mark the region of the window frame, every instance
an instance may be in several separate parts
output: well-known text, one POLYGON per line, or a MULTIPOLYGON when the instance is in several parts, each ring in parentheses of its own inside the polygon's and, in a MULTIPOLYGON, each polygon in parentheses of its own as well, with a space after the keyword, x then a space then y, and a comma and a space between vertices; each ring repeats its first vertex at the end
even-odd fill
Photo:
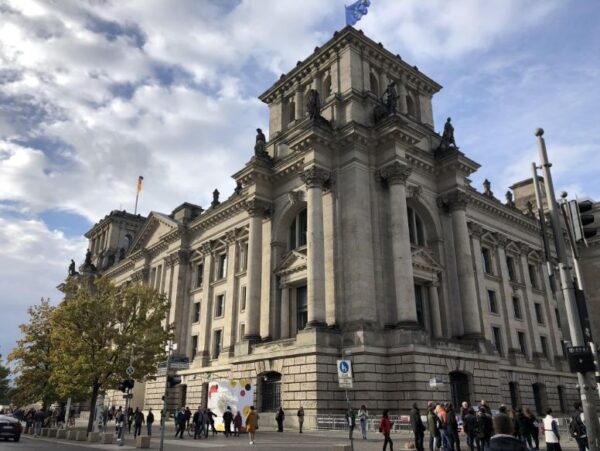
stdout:
POLYGON ((502 332, 501 327, 497 326, 492 326, 492 336, 494 341, 493 343, 499 355, 503 355, 503 354, 502 332))
POLYGON ((198 302, 194 302, 194 306, 192 322, 195 323, 199 323, 201 318, 201 301, 196 301, 198 302))
POLYGON ((307 327, 308 319, 308 300, 307 285, 296 287, 296 307, 297 329, 298 331, 303 330, 307 327), (304 298, 304 302, 301 306, 299 293, 302 289, 305 293, 304 298))
POLYGON ((199 339, 198 335, 192 335, 192 339, 191 341, 192 346, 191 359, 194 360, 197 354, 198 344, 198 339, 199 339))
POLYGON ((308 223, 307 208, 304 208, 298 212, 290 225, 288 232, 288 248, 290 251, 296 249, 305 247, 307 245, 308 235, 308 223))
POLYGON ((486 246, 482 246, 481 249, 482 263, 484 274, 494 275, 493 259, 492 252, 490 248, 486 246))
POLYGON ((488 297, 488 304, 489 312, 493 314, 499 314, 498 306, 498 302, 495 290, 487 289, 488 297))
POLYGON ((537 302, 534 302, 534 308, 536 316, 536 320, 539 325, 543 325, 545 324, 544 317, 543 307, 541 303, 537 302))
POLYGON ((203 262, 196 264, 196 270, 195 287, 198 288, 202 288, 204 283, 204 262, 203 262))
POLYGON ((517 296, 512 296, 513 307, 513 311, 515 319, 521 320, 523 319, 520 301, 520 298, 517 296))
POLYGON ((217 263, 216 280, 221 280, 226 278, 227 276, 227 271, 228 259, 227 252, 222 252, 217 255, 217 263))
POLYGON ((220 318, 224 317, 225 311, 225 303, 226 301, 224 292, 215 296, 215 303, 214 318, 220 318), (219 309, 220 311, 221 309, 220 314, 219 313, 219 309))
POLYGON ((213 331, 213 335, 212 358, 217 360, 220 356, 223 350, 223 329, 221 328, 219 329, 214 329, 213 331), (217 333, 219 337, 219 340, 217 340, 217 333))
POLYGON ((540 287, 538 279, 538 272, 535 264, 528 262, 528 271, 530 283, 532 288, 538 290, 540 289, 540 287))
POLYGON ((540 344, 543 356, 547 359, 549 359, 550 358, 548 344, 548 340, 546 336, 542 335, 540 337, 540 344))
POLYGON ((509 280, 509 281, 514 282, 518 282, 517 274, 515 265, 515 261, 514 257, 510 256, 506 256, 506 262, 509 280))
POLYGON ((526 333, 522 331, 517 331, 517 339, 520 349, 521 353, 524 357, 528 357, 527 340, 526 333))

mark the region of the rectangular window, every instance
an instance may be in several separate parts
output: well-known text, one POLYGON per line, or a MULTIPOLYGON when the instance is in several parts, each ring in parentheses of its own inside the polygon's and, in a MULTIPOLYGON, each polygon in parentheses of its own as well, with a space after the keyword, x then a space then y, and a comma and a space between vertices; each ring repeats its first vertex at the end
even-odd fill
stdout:
POLYGON ((194 303, 193 312, 193 321, 194 323, 198 323, 200 320, 200 306, 201 306, 200 302, 196 302, 194 303))
POLYGON ((519 345, 521 353, 525 356, 527 356, 526 337, 524 332, 517 332, 519 345))
POLYGON ((161 288, 162 276, 162 265, 159 265, 157 268, 157 275, 155 281, 155 287, 154 287, 156 290, 160 290, 161 288))
POLYGON ((512 298, 513 303, 514 315, 516 319, 522 319, 522 317, 520 307, 520 302, 519 298, 515 296, 515 297, 512 298))
POLYGON ((540 303, 536 303, 534 304, 536 319, 539 324, 544 324, 544 322, 542 306, 540 303))
POLYGON ((245 270, 247 267, 247 262, 248 246, 247 242, 245 243, 241 243, 240 247, 239 258, 239 266, 238 270, 241 271, 245 270))
POLYGON ((492 290, 487 290, 488 292, 489 308, 491 313, 498 313, 497 301, 496 300, 496 293, 492 290))
POLYGON ((227 255, 225 252, 224 254, 220 254, 218 257, 217 274, 217 280, 224 279, 227 275, 227 255))
POLYGON ((301 330, 305 328, 307 324, 308 311, 307 304, 307 287, 303 286, 296 289, 297 305, 297 329, 301 330))
POLYGON ((501 356, 502 354, 502 344, 501 331, 499 327, 492 327, 493 337, 493 343, 497 351, 501 356))
POLYGON ((555 313, 557 325, 558 329, 561 329, 561 325, 559 312, 558 308, 555 308, 555 313))
POLYGON ((204 269, 204 265, 201 263, 196 266, 196 288, 199 288, 203 286, 204 269))
POLYGON ((213 350, 213 358, 216 359, 220 356, 222 349, 222 330, 216 330, 214 331, 213 350))
POLYGON ((150 285, 151 287, 155 287, 157 271, 157 269, 158 268, 154 267, 151 272, 150 285))
POLYGON ((423 286, 414 284, 414 286, 417 317, 417 320, 420 326, 423 327, 425 326, 424 321, 424 307, 423 290, 423 286))
POLYGON ((530 281, 532 288, 538 289, 538 285, 536 267, 532 264, 528 264, 528 269, 530 281))
POLYGON ((225 299, 225 295, 222 294, 217 296, 215 302, 215 317, 221 317, 224 315, 225 299))
POLYGON ((194 359, 197 353, 198 343, 198 337, 197 335, 193 335, 192 338, 192 360, 194 359))
POLYGON ((245 311, 246 305, 246 297, 247 293, 246 286, 242 286, 241 288, 240 299, 240 310, 241 312, 245 311))
POLYGON ((540 338, 542 353, 544 356, 544 357, 548 358, 549 356, 547 342, 547 340, 545 336, 541 336, 540 338))
POLYGON ((512 281, 516 281, 516 275, 515 270, 514 259, 511 257, 507 257, 506 260, 508 270, 509 280, 512 281))
POLYGON ((484 272, 488 274, 493 274, 492 267, 492 258, 490 249, 486 248, 482 248, 481 250, 482 254, 482 259, 484 272))
POLYGON ((245 334, 245 324, 241 323, 239 327, 239 334, 238 341, 240 341, 244 340, 245 334))

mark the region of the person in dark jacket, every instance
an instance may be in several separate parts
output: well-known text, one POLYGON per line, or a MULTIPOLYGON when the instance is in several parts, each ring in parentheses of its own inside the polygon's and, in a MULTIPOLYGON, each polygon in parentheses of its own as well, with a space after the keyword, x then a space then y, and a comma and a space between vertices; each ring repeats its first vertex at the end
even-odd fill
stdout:
POLYGON ((227 410, 223 413, 224 431, 224 436, 228 437, 232 434, 231 429, 231 425, 234 417, 233 416, 230 406, 227 406, 227 410))
POLYGON ((175 418, 177 427, 175 436, 176 438, 179 434, 179 438, 183 439, 183 434, 186 429, 186 420, 185 409, 183 406, 180 411, 177 413, 175 418))
POLYGON ((200 405, 197 410, 193 415, 192 420, 194 427, 194 440, 202 437, 204 430, 204 413, 200 405))
POLYGON ((588 443, 587 430, 583 420, 583 414, 582 403, 578 400, 574 405, 575 410, 572 416, 571 420, 571 424, 569 426, 569 430, 572 436, 576 441, 578 445, 580 451, 586 451, 589 447, 588 443))
POLYGON ((528 430, 530 436, 533 440, 534 448, 532 449, 539 450, 539 425, 537 417, 533 414, 529 408, 525 407, 523 410, 525 417, 527 418, 528 430))
POLYGON ((278 432, 283 432, 284 422, 285 418, 285 414, 282 407, 280 407, 277 413, 275 418, 278 426, 278 432))
POLYGON ((506 414, 498 414, 493 420, 493 426, 496 433, 491 439, 489 447, 487 449, 490 451, 528 451, 527 446, 517 438, 513 436, 514 432, 512 420, 506 414))
POLYGON ((134 438, 141 434, 141 432, 142 424, 145 423, 145 419, 143 414, 137 406, 134 413, 134 438))
POLYGON ((425 427, 422 421, 419 409, 416 402, 412 404, 412 409, 410 412, 410 422, 414 436, 415 449, 418 451, 424 451, 423 445, 424 439, 424 435, 425 427))
MULTIPOLYGON (((213 438, 217 433, 217 432, 215 428, 215 419, 217 415, 208 408, 205 414, 207 416, 208 420, 208 425, 209 425, 212 432, 213 438)), ((205 435, 207 438, 208 434, 208 426, 207 428, 206 435, 205 435)))
POLYGON ((449 403, 447 410, 447 433, 449 438, 450 446, 450 450, 453 451, 456 449, 456 451, 460 451, 460 446, 458 426, 458 421, 454 409, 453 404, 449 403))
POLYGON ((154 422, 154 415, 152 411, 152 408, 150 408, 147 415, 146 420, 147 430, 148 436, 151 436, 152 430, 152 426, 154 422))
POLYGON ((478 428, 477 445, 478 449, 482 450, 486 450, 489 445, 490 441, 493 431, 493 427, 491 415, 487 413, 486 409, 480 409, 477 415, 477 424, 478 428))
POLYGON ((429 402, 428 406, 427 419, 427 427, 429 434, 429 450, 434 451, 439 448, 440 439, 440 435, 438 425, 439 420, 435 412, 435 405, 433 402, 429 402))
POLYGON ((133 408, 129 407, 127 411, 127 420, 128 432, 131 433, 131 427, 133 423, 134 417, 134 413, 133 408))
MULTIPOLYGON (((467 444, 468 448, 469 446, 470 451, 474 451, 474 449, 477 444, 478 427, 477 420, 474 409, 471 407, 463 418, 463 430, 466 436, 467 444)), ((478 451, 481 451, 478 446, 477 445, 478 451)))
POLYGON ((353 439, 353 432, 355 428, 356 424, 356 414, 354 410, 350 407, 349 407, 345 414, 345 419, 348 426, 349 434, 349 440, 352 441, 353 439))

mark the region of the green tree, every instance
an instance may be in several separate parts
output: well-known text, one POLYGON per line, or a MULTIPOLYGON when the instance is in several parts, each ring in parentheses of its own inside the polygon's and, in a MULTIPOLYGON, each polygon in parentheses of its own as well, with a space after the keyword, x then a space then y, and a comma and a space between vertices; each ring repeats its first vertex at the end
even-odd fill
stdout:
POLYGON ((1 363, 2 357, 0 354, 0 404, 8 404, 9 392, 9 381, 10 369, 1 363))
POLYGON ((28 313, 30 317, 29 323, 20 325, 22 337, 8 357, 8 362, 14 362, 14 372, 17 376, 15 380, 15 387, 11 397, 14 404, 21 406, 31 403, 41 402, 45 408, 57 399, 54 387, 50 382, 52 371, 51 352, 52 348, 51 339, 51 317, 54 310, 47 299, 42 298, 40 303, 29 308, 28 313))
MULTIPOLYGON (((70 278, 67 282, 65 301, 58 306, 52 317, 52 335, 53 349, 52 358, 54 369, 51 379, 60 395, 79 397, 86 395, 91 398, 92 413, 99 393, 109 389, 117 388, 120 381, 127 378, 125 370, 130 364, 134 369, 133 378, 137 380, 147 379, 155 373, 157 364, 166 358, 165 347, 170 333, 162 326, 169 306, 164 295, 144 285, 136 284, 126 287, 117 287, 103 277, 91 283, 81 283, 81 279, 70 278)), ((88 432, 92 430, 93 415, 89 415, 88 432)))

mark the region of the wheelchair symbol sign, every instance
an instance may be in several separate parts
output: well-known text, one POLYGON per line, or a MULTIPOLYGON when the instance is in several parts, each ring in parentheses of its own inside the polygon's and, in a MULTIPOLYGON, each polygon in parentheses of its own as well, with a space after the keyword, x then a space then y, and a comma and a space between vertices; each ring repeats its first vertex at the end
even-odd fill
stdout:
POLYGON ((337 360, 338 374, 338 380, 340 388, 353 388, 353 384, 352 369, 351 362, 348 360, 337 360))

